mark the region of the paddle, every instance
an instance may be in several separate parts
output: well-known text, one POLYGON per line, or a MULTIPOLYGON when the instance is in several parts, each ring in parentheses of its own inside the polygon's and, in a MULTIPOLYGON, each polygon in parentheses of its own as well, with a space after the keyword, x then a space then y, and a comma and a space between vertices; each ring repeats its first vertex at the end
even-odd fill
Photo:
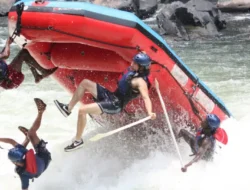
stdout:
POLYGON ((162 108, 163 108, 164 114, 166 118, 169 129, 173 140, 175 145, 176 150, 178 154, 182 169, 183 167, 183 163, 182 158, 180 153, 179 148, 176 141, 173 131, 171 124, 169 120, 169 118, 166 110, 165 105, 160 92, 159 88, 159 84, 156 78, 155 81, 155 87, 159 97, 162 108))
POLYGON ((151 117, 149 116, 145 118, 140 120, 124 126, 119 128, 106 133, 100 133, 89 139, 89 141, 97 141, 101 139, 109 136, 114 134, 118 132, 126 129, 136 125, 140 123, 142 123, 150 119, 151 117))

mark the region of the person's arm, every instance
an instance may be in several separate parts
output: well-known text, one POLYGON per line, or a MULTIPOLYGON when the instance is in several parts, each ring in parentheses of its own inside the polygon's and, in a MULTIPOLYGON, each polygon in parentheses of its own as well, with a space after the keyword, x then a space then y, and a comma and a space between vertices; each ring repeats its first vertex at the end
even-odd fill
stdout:
POLYGON ((137 87, 140 93, 145 104, 146 109, 149 116, 151 116, 151 119, 155 119, 156 118, 156 114, 152 112, 152 103, 149 97, 149 95, 148 88, 146 83, 143 79, 139 78, 137 78, 132 80, 132 86, 137 87))
POLYGON ((6 143, 10 144, 14 147, 19 144, 14 140, 9 138, 0 138, 0 142, 6 143))
POLYGON ((198 150, 198 151, 193 159, 194 160, 192 160, 182 168, 180 169, 184 172, 186 172, 188 167, 192 165, 194 163, 199 161, 206 152, 208 149, 209 148, 213 145, 212 144, 210 140, 206 138, 202 143, 198 150))
POLYGON ((7 59, 9 57, 10 53, 10 44, 12 43, 12 39, 9 37, 6 41, 6 43, 5 47, 0 54, 0 59, 7 59))
POLYGON ((21 174, 20 176, 19 174, 20 178, 22 187, 22 190, 28 190, 29 184, 29 177, 25 175, 21 174))

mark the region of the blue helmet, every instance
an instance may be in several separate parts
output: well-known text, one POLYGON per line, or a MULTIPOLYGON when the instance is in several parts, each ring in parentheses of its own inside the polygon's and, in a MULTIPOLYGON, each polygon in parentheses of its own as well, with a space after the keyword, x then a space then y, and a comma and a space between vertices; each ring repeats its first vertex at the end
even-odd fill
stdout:
POLYGON ((6 63, 4 63, 6 62, 0 59, 0 80, 2 80, 8 77, 8 67, 6 63))
POLYGON ((25 158, 25 155, 27 151, 25 148, 19 148, 15 147, 15 148, 10 149, 8 153, 8 158, 13 162, 23 162, 25 158))
POLYGON ((139 65, 145 67, 147 69, 149 69, 150 64, 151 66, 151 61, 150 57, 145 53, 141 52, 137 54, 133 57, 133 61, 139 65))
POLYGON ((218 128, 219 128, 220 124, 220 120, 217 115, 213 114, 209 114, 206 116, 206 120, 210 128, 214 131, 218 128))

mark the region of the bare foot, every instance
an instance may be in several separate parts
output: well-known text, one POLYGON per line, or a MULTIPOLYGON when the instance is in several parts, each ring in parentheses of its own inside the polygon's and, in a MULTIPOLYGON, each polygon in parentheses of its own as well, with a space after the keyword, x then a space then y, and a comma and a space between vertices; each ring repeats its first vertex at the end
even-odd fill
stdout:
POLYGON ((43 76, 42 75, 38 75, 35 79, 35 83, 39 83, 43 78, 43 76))
POLYGON ((39 112, 44 112, 46 108, 46 104, 40 99, 38 98, 34 98, 34 100, 36 104, 38 111, 39 112))
POLYGON ((47 69, 42 75, 43 78, 45 78, 54 73, 58 68, 59 67, 55 67, 51 69, 47 69))
POLYGON ((27 135, 29 130, 26 128, 22 126, 19 126, 18 128, 26 137, 27 135))

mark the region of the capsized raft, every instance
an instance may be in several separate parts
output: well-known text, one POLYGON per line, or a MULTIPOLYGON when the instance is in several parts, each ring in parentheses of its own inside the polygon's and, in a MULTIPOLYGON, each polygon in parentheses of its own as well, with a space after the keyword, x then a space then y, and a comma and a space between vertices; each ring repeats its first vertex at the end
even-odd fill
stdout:
MULTIPOLYGON (((25 47, 41 66, 48 68, 56 66, 60 68, 53 74, 53 78, 69 92, 73 93, 79 84, 84 78, 92 80, 104 86, 113 92, 117 86, 117 79, 122 72, 129 66, 134 55, 140 51, 144 51, 152 58, 153 62, 151 69, 152 76, 158 80, 160 85, 160 90, 170 115, 171 122, 179 126, 187 125, 198 126, 207 113, 217 114, 222 121, 231 116, 229 111, 221 100, 189 69, 167 44, 164 39, 133 14, 128 12, 118 10, 88 3, 80 2, 67 2, 47 1, 41 3, 30 0, 22 0, 15 3, 8 14, 9 34, 18 33, 14 41, 21 47, 25 47)), ((123 113, 109 116, 105 119, 118 119, 125 114, 126 118, 131 118, 136 113, 143 113, 145 109, 143 99, 137 98, 127 105, 123 113)), ((160 117, 163 113, 158 96, 154 88, 152 88, 149 93, 153 103, 153 109, 160 117)), ((86 95, 82 101, 87 102, 93 101, 90 95, 86 95)), ((104 124, 106 120, 101 121, 104 124)))

